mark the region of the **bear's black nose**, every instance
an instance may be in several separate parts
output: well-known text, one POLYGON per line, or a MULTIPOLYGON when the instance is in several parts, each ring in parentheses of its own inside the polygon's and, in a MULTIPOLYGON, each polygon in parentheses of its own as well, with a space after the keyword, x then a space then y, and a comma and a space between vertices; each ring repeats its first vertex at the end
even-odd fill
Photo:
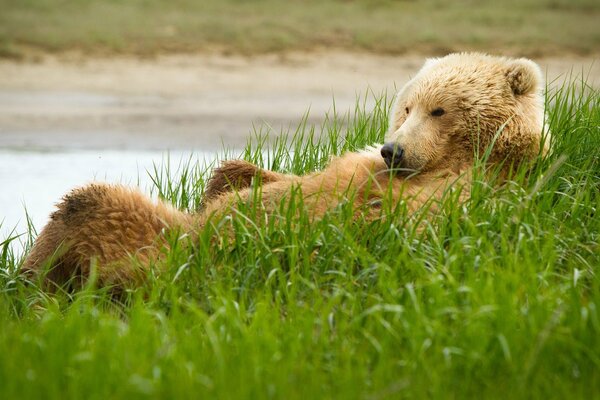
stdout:
POLYGON ((399 168, 403 157, 404 150, 398 144, 394 143, 385 143, 381 149, 381 154, 386 164, 390 169, 395 168, 399 168))

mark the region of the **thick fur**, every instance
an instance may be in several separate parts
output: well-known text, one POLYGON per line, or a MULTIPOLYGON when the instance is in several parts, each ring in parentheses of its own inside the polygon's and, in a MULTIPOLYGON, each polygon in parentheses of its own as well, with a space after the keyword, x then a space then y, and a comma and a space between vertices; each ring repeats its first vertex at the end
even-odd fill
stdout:
POLYGON ((145 265, 159 257, 159 252, 165 244, 164 235, 168 229, 177 229, 188 230, 192 227, 193 216, 181 212, 162 202, 154 203, 141 192, 117 185, 93 184, 76 189, 65 196, 51 216, 50 221, 40 233, 22 267, 22 271, 33 278, 44 272, 47 285, 71 283, 77 289, 89 275, 93 266, 98 266, 98 283, 103 286, 126 284, 134 284, 144 278, 146 272, 135 267, 136 263, 145 265))
POLYGON ((463 199, 468 198, 470 173, 475 158, 493 144, 488 162, 503 167, 505 177, 515 165, 528 162, 548 149, 542 144, 543 108, 540 90, 541 74, 536 64, 526 59, 509 59, 473 53, 452 55, 427 61, 422 69, 398 94, 385 140, 402 147, 404 153, 399 170, 391 171, 380 153, 381 145, 336 158, 322 171, 303 176, 287 175, 265 170, 245 161, 227 161, 214 171, 208 183, 202 209, 196 214, 181 212, 161 202, 153 202, 138 191, 115 185, 93 184, 73 191, 65 197, 36 241, 23 266, 23 271, 33 278, 41 278, 48 286, 85 281, 95 265, 99 285, 134 286, 144 277, 150 264, 160 258, 166 242, 165 235, 172 231, 193 234, 205 228, 215 218, 236 213, 238 201, 257 202, 266 218, 278 212, 281 203, 298 191, 312 218, 318 218, 342 202, 351 201, 357 214, 373 219, 382 217, 380 207, 384 199, 405 203, 410 211, 415 211, 430 199, 434 204, 450 186, 460 191, 463 199), (256 198, 252 182, 260 184, 261 197, 256 198))

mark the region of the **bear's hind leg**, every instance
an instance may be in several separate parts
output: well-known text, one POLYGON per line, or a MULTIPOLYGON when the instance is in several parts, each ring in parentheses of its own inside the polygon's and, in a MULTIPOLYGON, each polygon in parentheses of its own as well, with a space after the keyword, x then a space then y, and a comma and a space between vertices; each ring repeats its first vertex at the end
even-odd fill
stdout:
POLYGON ((45 289, 51 289, 56 286, 63 286, 69 282, 75 284, 80 283, 72 281, 80 279, 80 273, 77 264, 70 260, 68 252, 68 230, 60 216, 53 214, 50 220, 37 237, 29 253, 21 266, 21 271, 25 277, 33 281, 39 281, 45 289))
POLYGON ((51 216, 51 220, 41 232, 23 265, 22 270, 26 275, 41 278, 45 284, 63 285, 70 282, 74 283, 71 287, 76 288, 91 277, 94 270, 98 286, 129 285, 136 284, 145 274, 149 265, 159 256, 160 249, 164 243, 162 232, 171 228, 186 231, 190 229, 192 217, 173 208, 163 202, 153 203, 151 199, 139 192, 119 185, 92 184, 75 190, 65 196, 51 216), (139 263, 132 263, 132 256, 138 259, 139 263))

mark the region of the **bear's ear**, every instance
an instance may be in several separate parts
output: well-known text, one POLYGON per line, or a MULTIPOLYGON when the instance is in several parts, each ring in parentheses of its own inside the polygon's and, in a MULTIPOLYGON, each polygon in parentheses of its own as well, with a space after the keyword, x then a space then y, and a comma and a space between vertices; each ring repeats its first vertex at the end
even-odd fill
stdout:
POLYGON ((542 76, 541 71, 538 65, 532 61, 524 58, 509 61, 506 70, 506 77, 512 90, 515 95, 522 95, 531 93, 538 90, 539 87, 542 80, 542 76))
POLYGON ((422 70, 425 69, 430 68, 434 66, 440 62, 440 58, 427 58, 422 68, 422 70))

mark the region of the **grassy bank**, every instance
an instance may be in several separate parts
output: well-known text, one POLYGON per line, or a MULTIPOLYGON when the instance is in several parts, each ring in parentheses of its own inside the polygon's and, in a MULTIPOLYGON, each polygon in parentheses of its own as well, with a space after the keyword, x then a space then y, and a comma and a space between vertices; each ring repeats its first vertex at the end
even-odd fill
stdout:
MULTIPOLYGON (((119 304, 92 287, 72 295, 48 295, 23 283, 14 270, 19 263, 5 241, 0 256, 0 398, 368 398, 591 398, 600 395, 600 274, 600 225, 599 94, 575 82, 548 96, 549 124, 555 136, 552 154, 531 172, 527 181, 522 173, 517 181, 496 190, 484 182, 474 186, 470 203, 460 208, 448 197, 441 215, 427 222, 407 218, 403 209, 390 210, 391 218, 385 221, 353 223, 344 205, 312 226, 293 208, 282 208, 282 218, 262 228, 241 217, 232 221, 236 241, 214 240, 214 232, 205 231, 189 249, 174 245, 167 257, 167 273, 149 277, 148 285, 128 294, 119 304)), ((266 154, 257 140, 242 155, 276 169, 301 173, 320 168, 330 155, 380 140, 387 124, 388 102, 382 101, 369 111, 359 104, 346 121, 333 115, 325 125, 322 139, 315 138, 313 127, 300 125, 290 148, 280 141, 266 154)), ((177 173, 157 166, 155 190, 180 207, 194 208, 201 198, 203 166, 189 165, 177 173)))
POLYGON ((219 51, 249 54, 288 50, 309 50, 326 47, 397 54, 408 52, 446 53, 450 51, 471 49, 523 54, 532 56, 597 52, 600 46, 600 33, 597 22, 600 17, 600 6, 596 0, 507 0, 492 2, 478 2, 467 0, 448 2, 433 0, 416 1, 316 0, 294 1, 268 0, 241 1, 233 0, 180 0, 176 1, 152 0, 108 1, 92 0, 0 0, 0 56, 21 57, 36 51, 60 52, 74 50, 97 54, 112 54, 116 53, 149 55, 166 52, 219 51))

